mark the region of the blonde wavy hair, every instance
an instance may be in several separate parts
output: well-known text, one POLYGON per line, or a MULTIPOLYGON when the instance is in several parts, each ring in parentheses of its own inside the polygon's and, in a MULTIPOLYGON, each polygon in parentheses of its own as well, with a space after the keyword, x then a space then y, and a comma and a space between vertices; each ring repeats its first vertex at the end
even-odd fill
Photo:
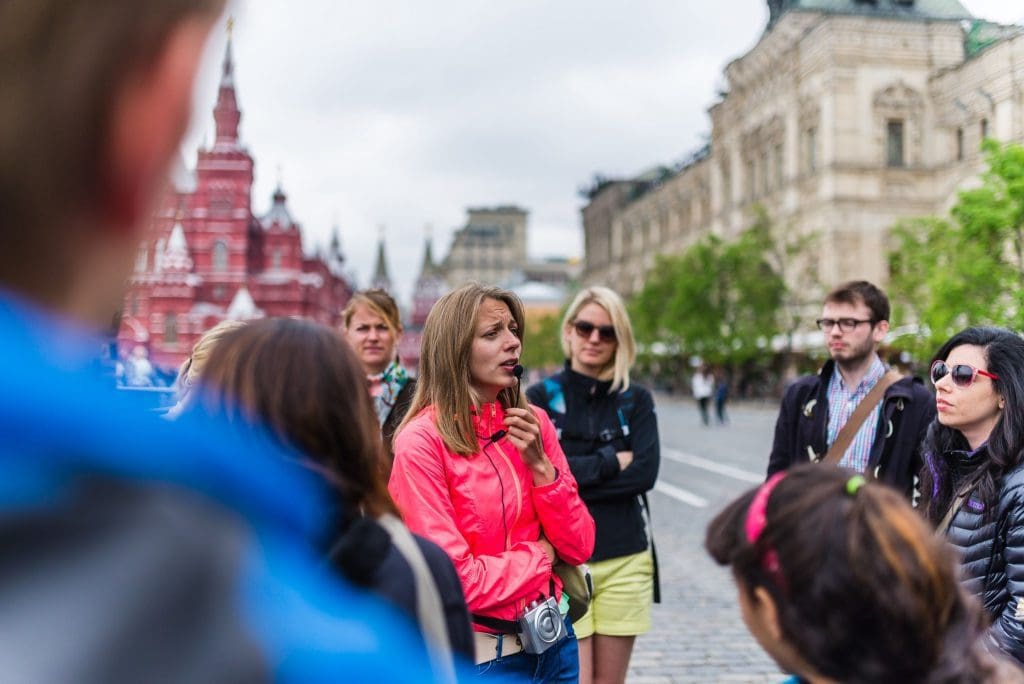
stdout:
POLYGON ((188 393, 193 385, 198 381, 214 348, 221 339, 229 333, 246 325, 246 321, 238 320, 224 320, 207 330, 200 338, 193 347, 189 357, 184 361, 179 370, 177 382, 183 395, 188 393))
POLYGON ((608 314, 615 330, 617 345, 612 360, 602 371, 599 379, 612 381, 609 393, 628 390, 630 383, 630 371, 636 359, 636 345, 632 327, 626 308, 620 296, 611 289, 601 286, 593 286, 581 290, 576 296, 567 310, 562 322, 562 348, 566 358, 571 359, 571 346, 568 337, 574 333, 572 325, 582 309, 589 304, 594 303, 602 307, 608 314))
MULTIPOLYGON (((489 298, 506 304, 518 328, 516 334, 522 342, 525 319, 523 307, 518 297, 510 291, 477 283, 469 283, 447 294, 435 303, 426 321, 422 336, 420 362, 416 389, 410 408, 396 434, 422 410, 432 405, 436 413, 435 419, 438 430, 447 448, 460 455, 471 455, 479 451, 479 443, 472 424, 472 409, 481 405, 482 399, 473 388, 470 366, 472 345, 476 331, 477 316, 483 302, 489 298)), ((497 400, 506 408, 527 405, 519 385, 501 390, 497 400)))

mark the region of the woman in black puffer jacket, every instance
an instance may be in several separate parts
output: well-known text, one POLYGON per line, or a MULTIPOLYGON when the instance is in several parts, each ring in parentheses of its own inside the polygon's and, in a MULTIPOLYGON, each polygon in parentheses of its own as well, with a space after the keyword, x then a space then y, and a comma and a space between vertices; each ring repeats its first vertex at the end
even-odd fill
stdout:
POLYGON ((953 336, 937 353, 930 372, 936 391, 937 417, 930 427, 924 444, 925 466, 921 475, 921 509, 960 553, 962 581, 967 589, 978 597, 993 620, 989 635, 996 647, 1024 663, 1024 464, 1024 339, 1009 330, 994 328, 969 328, 953 336))

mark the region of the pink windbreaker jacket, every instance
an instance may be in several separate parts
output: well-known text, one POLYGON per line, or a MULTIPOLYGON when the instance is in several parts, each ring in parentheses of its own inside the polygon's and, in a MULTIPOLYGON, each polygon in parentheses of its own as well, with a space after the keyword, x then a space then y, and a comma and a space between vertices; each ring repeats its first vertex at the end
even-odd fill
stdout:
MULTIPOLYGON (((534 487, 532 476, 514 445, 505 437, 491 444, 490 437, 503 428, 504 411, 500 403, 485 404, 473 421, 482 450, 468 457, 454 454, 445 445, 435 425, 433 406, 426 408, 399 433, 395 441, 395 460, 388 488, 410 530, 440 545, 450 555, 461 579, 470 613, 506 620, 516 620, 531 601, 550 594, 550 582, 554 578, 556 599, 561 597, 561 584, 538 541, 542 532, 562 560, 575 565, 586 562, 593 551, 596 525, 581 499, 550 419, 543 410, 530 406, 539 419, 544 450, 557 472, 555 482, 534 487)), ((475 624, 477 631, 492 631, 475 624)))

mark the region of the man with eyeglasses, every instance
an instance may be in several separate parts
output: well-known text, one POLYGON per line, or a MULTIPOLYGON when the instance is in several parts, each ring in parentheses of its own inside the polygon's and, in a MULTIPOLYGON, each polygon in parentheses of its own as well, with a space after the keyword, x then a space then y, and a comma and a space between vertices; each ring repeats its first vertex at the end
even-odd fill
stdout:
MULTIPOLYGON (((887 368, 878 355, 878 349, 889 330, 890 305, 886 293, 867 281, 851 281, 838 286, 826 296, 821 317, 816 323, 824 335, 830 358, 818 374, 801 377, 788 387, 782 401, 767 471, 768 477, 793 465, 823 458, 859 405, 886 374, 887 368)), ((911 496, 921 464, 919 448, 935 410, 931 395, 919 378, 905 376, 891 384, 857 430, 838 462, 840 466, 875 476, 911 496)))

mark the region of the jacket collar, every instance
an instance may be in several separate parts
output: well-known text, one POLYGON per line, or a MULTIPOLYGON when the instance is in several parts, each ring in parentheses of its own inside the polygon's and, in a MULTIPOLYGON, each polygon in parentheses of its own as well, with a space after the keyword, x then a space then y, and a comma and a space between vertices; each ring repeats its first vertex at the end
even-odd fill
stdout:
POLYGON ((571 362, 567 360, 564 365, 563 374, 567 384, 574 389, 589 395, 608 394, 612 384, 612 380, 598 380, 572 370, 571 366, 571 362))
POLYGON ((474 431, 477 436, 482 439, 490 439, 497 431, 505 429, 504 424, 505 411, 501 403, 496 401, 483 404, 478 408, 471 409, 472 422, 474 431))

